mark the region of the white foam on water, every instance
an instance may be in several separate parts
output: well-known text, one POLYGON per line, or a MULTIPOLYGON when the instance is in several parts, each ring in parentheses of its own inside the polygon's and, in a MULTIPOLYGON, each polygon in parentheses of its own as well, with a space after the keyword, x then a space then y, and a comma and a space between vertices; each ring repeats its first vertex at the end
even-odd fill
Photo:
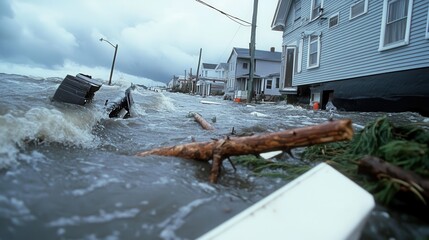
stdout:
POLYGON ((156 101, 158 109, 163 110, 170 112, 176 111, 175 105, 174 104, 174 100, 166 96, 162 93, 160 93, 156 94, 157 97, 157 101, 156 101))
POLYGON ((0 218, 9 219, 16 225, 20 225, 27 221, 31 221, 36 219, 31 213, 29 209, 25 204, 24 202, 20 200, 13 197, 9 198, 5 196, 1 195, 0 196, 0 218))
POLYGON ((166 112, 176 112, 175 100, 167 96, 161 92, 157 92, 141 89, 143 88, 137 88, 133 92, 133 96, 135 104, 132 106, 137 108, 135 109, 139 115, 145 115, 147 111, 166 112))
POLYGON ((258 112, 254 111, 256 112, 253 112, 249 113, 253 116, 260 117, 268 117, 268 115, 258 112))
POLYGON ((80 189, 76 189, 70 192, 74 196, 82 196, 86 194, 90 193, 97 189, 104 187, 110 184, 111 183, 116 183, 120 182, 119 180, 115 178, 111 178, 107 179, 103 178, 96 181, 96 182, 85 188, 80 189))
POLYGON ((84 224, 91 224, 104 223, 118 219, 123 219, 132 218, 136 217, 140 210, 136 208, 132 208, 130 209, 121 211, 117 210, 109 213, 101 209, 97 215, 81 216, 62 217, 58 219, 52 221, 47 224, 47 226, 52 227, 78 226, 84 224))
POLYGON ((159 224, 157 226, 163 229, 160 234, 161 239, 178 239, 180 238, 176 236, 175 231, 177 230, 186 222, 185 219, 194 209, 214 199, 214 197, 209 197, 211 198, 197 199, 182 207, 174 214, 159 224))
POLYGON ((280 104, 282 103, 275 105, 270 105, 270 108, 274 108, 286 110, 296 110, 298 111, 305 110, 305 109, 298 105, 284 104, 280 104))
POLYGON ((197 182, 193 182, 192 185, 193 186, 201 188, 204 192, 211 193, 217 192, 216 191, 216 189, 212 186, 206 183, 197 182))
POLYGON ((173 183, 177 182, 175 181, 177 180, 170 177, 162 176, 157 180, 155 181, 151 184, 164 185, 173 183))

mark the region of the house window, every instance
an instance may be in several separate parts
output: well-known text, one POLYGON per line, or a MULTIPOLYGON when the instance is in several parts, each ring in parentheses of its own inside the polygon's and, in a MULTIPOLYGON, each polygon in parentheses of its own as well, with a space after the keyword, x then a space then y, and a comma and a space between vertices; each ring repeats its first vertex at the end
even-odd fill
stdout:
POLYGON ((368 0, 361 0, 351 5, 350 10, 350 20, 360 16, 364 14, 368 11, 368 0))
POLYGON ((266 87, 266 89, 271 89, 272 87, 272 80, 267 80, 266 87))
POLYGON ((323 0, 312 0, 311 15, 311 21, 312 21, 319 17, 321 14, 323 10, 323 0))
POLYGON ((426 32, 426 39, 429 39, 429 7, 428 10, 428 15, 427 19, 426 32))
POLYGON ((410 27, 411 23, 411 16, 412 12, 413 0, 384 0, 381 33, 379 50, 385 50, 409 44, 410 27))
POLYGON ((308 62, 307 67, 308 69, 313 68, 319 67, 320 51, 320 36, 310 36, 309 40, 308 49, 308 62))
POLYGON ((247 69, 248 67, 248 63, 243 63, 242 67, 243 65, 243 69, 247 69))
POLYGON ((280 80, 280 78, 276 78, 276 88, 279 88, 280 80))
POLYGON ((337 13, 329 17, 329 28, 331 28, 337 26, 339 23, 339 13, 337 13))
POLYGON ((301 19, 301 0, 297 0, 296 2, 295 0, 295 10, 294 21, 297 21, 301 19))

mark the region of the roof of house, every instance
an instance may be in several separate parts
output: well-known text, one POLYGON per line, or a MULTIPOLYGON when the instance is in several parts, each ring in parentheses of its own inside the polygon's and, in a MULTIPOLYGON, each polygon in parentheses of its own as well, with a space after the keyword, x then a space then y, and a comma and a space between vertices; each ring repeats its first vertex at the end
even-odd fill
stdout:
POLYGON ((202 63, 202 68, 207 69, 213 69, 214 70, 216 68, 217 64, 206 63, 202 63))
MULTIPOLYGON (((239 76, 235 77, 238 78, 249 78, 250 73, 249 75, 247 72, 247 74, 243 74, 239 76)), ((254 78, 261 78, 261 76, 256 74, 254 74, 254 78)))
POLYGON ((228 63, 219 63, 216 68, 216 70, 221 69, 228 70, 229 68, 229 67, 228 63))
POLYGON ((265 76, 263 77, 266 78, 270 78, 280 76, 280 73, 276 72, 278 73, 272 73, 265 76))
MULTIPOLYGON (((255 59, 258 60, 275 61, 280 62, 281 60, 281 52, 276 52, 260 50, 255 50, 255 59)), ((234 47, 228 60, 229 61, 233 53, 236 52, 237 54, 237 58, 241 58, 250 59, 250 56, 249 49, 244 48, 240 48, 234 47)))
POLYGON ((285 23, 286 21, 287 15, 291 7, 292 1, 293 0, 278 0, 278 3, 276 9, 271 26, 272 30, 281 31, 283 31, 285 27, 285 23))

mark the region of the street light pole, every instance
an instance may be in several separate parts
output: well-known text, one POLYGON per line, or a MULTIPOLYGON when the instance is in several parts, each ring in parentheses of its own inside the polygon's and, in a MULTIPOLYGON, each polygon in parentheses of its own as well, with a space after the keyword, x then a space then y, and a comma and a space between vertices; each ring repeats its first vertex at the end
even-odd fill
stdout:
POLYGON ((111 69, 110 76, 109 80, 108 85, 111 85, 111 83, 113 72, 114 67, 117 53, 118 45, 119 44, 114 45, 109 41, 105 39, 101 38, 100 37, 100 41, 104 41, 108 43, 113 47, 115 48, 115 50, 112 64, 111 69))

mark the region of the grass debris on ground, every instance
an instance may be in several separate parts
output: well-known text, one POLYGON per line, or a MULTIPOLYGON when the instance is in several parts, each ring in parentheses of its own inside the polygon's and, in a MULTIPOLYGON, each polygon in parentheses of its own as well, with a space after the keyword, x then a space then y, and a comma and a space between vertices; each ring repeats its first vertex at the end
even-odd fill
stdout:
POLYGON ((396 126, 385 117, 381 117, 368 124, 361 130, 356 133, 351 141, 337 142, 312 146, 305 149, 300 156, 301 160, 292 162, 283 159, 279 160, 267 160, 254 156, 243 156, 234 158, 234 162, 249 167, 256 175, 263 176, 279 177, 286 179, 294 179, 308 170, 318 163, 325 162, 344 174, 373 194, 376 200, 380 203, 386 205, 390 204, 400 196, 399 192, 407 192, 414 196, 412 197, 427 207, 427 201, 422 194, 423 188, 414 182, 407 182, 402 179, 385 175, 380 175, 377 179, 371 178, 366 175, 358 173, 359 161, 366 156, 373 156, 382 159, 387 163, 417 175, 427 183, 429 179, 429 132, 427 126, 415 124, 400 125, 396 126))

